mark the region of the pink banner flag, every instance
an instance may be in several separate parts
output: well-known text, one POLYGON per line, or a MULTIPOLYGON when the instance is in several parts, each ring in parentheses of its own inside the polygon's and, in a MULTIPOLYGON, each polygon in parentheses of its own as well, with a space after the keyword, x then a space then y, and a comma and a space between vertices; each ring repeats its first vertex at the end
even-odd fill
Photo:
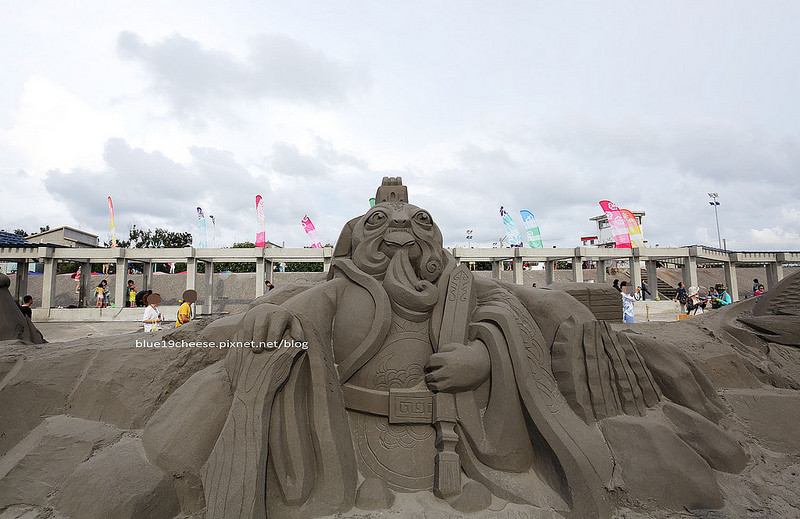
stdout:
POLYGON ((311 243, 311 248, 323 248, 319 240, 317 232, 313 224, 307 215, 305 215, 301 222, 302 225, 311 243))
POLYGON ((261 195, 256 195, 255 201, 256 203, 256 210, 258 222, 259 228, 258 226, 259 231, 256 236, 255 247, 259 247, 264 248, 266 244, 265 233, 265 217, 264 200, 261 195))
POLYGON ((644 247, 643 233, 639 224, 634 214, 630 211, 626 209, 620 209, 621 212, 626 221, 631 242, 634 247, 644 247))
POLYGON ((632 248, 628 227, 625 218, 619 208, 613 203, 607 200, 604 200, 599 202, 606 215, 614 237, 617 248, 632 248))

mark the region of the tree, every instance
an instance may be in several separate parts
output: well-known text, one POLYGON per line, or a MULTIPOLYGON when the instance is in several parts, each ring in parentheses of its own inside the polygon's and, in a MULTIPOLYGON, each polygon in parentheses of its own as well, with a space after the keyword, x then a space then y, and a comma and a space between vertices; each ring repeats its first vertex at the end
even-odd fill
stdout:
MULTIPOLYGON (((191 246, 192 242, 192 234, 189 232, 175 232, 160 228, 153 230, 147 229, 145 230, 139 229, 134 225, 129 231, 129 238, 126 240, 117 240, 117 246, 123 248, 181 248, 191 246)), ((105 242, 106 247, 110 246, 110 242, 105 242)))
MULTIPOLYGON (((181 248, 190 246, 192 242, 192 234, 189 232, 174 232, 159 227, 154 230, 146 229, 147 230, 138 229, 134 224, 129 231, 129 236, 127 240, 117 240, 117 246, 121 248, 181 248)), ((186 262, 175 263, 175 272, 181 272, 186 270, 186 262)), ((161 272, 169 272, 168 264, 159 263, 156 268, 161 272)), ((110 247, 111 243, 104 240, 104 247, 110 247)))
MULTIPOLYGON (((285 268, 285 272, 324 272, 324 266, 323 262, 287 262, 285 268)), ((323 247, 334 247, 330 243, 326 243, 323 247)), ((311 248, 310 246, 306 246, 303 248, 311 248)), ((276 270, 278 267, 276 262, 276 264, 276 270)))
POLYGON ((23 229, 16 229, 12 232, 15 234, 24 237, 28 235, 23 229))
POLYGON ((286 262, 285 272, 323 272, 323 262, 286 262))
POLYGON ((42 233, 50 230, 50 226, 48 225, 47 225, 43 227, 40 227, 40 231, 38 232, 42 233))
MULTIPOLYGON (((221 262, 214 264, 214 272, 217 273, 225 271, 229 271, 239 273, 255 272, 256 266, 254 262, 221 262)), ((238 243, 234 243, 232 248, 255 248, 255 244, 251 242, 242 242, 238 243)))

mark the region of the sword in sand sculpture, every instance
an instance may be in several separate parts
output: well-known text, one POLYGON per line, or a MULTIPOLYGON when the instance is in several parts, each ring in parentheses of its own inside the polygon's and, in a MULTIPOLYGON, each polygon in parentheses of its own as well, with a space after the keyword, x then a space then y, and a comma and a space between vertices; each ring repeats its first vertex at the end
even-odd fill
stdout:
MULTIPOLYGON (((442 499, 459 494, 461 490, 461 468, 459 455, 454 451, 459 438, 455 430, 457 415, 455 395, 451 393, 436 392, 433 399, 433 422, 436 432, 436 445, 437 451, 434 468, 434 494, 442 499)), ((454 343, 466 344, 470 312, 476 297, 471 274, 465 265, 461 265, 454 269, 449 278, 446 295, 439 345, 454 343)))

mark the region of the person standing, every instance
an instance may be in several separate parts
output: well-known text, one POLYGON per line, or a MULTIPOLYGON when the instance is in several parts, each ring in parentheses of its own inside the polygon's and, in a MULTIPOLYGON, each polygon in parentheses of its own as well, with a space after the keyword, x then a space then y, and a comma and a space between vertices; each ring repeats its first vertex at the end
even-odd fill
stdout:
POLYGON ((191 321, 192 317, 192 310, 191 305, 197 301, 197 292, 191 289, 185 291, 180 302, 181 304, 178 313, 175 326, 176 328, 191 321))
POLYGON ((634 302, 640 300, 640 296, 641 288, 637 286, 633 295, 627 293, 626 289, 627 285, 627 281, 623 281, 620 285, 620 290, 623 301, 623 321, 626 323, 634 323, 634 315, 635 311, 634 306, 634 302))
POLYGON ((619 279, 614 279, 612 285, 616 290, 621 292, 620 284, 619 283, 619 279))
POLYGON ((642 300, 646 300, 646 296, 648 295, 652 295, 649 291, 645 282, 643 281, 642 280, 641 287, 641 294, 642 300))
POLYGON ((107 280, 102 280, 98 285, 95 290, 96 302, 96 308, 102 308, 107 306, 106 299, 109 291, 107 288, 107 280))
POLYGON ((77 282, 76 283, 75 294, 79 294, 80 292, 81 280, 81 267, 78 267, 77 271, 70 276, 70 278, 77 282))
POLYGON ((676 291, 676 295, 673 301, 679 302, 681 307, 681 314, 686 314, 687 293, 683 283, 679 281, 676 291))
POLYGON ((754 295, 758 295, 760 294, 756 294, 760 285, 759 280, 756 278, 754 278, 753 281, 753 291, 754 295))
POLYGON ((27 318, 32 319, 32 311, 31 307, 33 303, 33 299, 31 295, 27 295, 23 297, 23 303, 20 307, 20 309, 27 318))
POLYGON ((128 280, 127 288, 128 294, 128 301, 130 309, 136 307, 136 288, 134 280, 128 280))
POLYGON ((144 311, 142 322, 143 322, 143 328, 145 332, 154 332, 160 330, 160 324, 163 320, 157 305, 161 302, 161 296, 157 293, 151 293, 146 297, 145 302, 147 306, 144 311))

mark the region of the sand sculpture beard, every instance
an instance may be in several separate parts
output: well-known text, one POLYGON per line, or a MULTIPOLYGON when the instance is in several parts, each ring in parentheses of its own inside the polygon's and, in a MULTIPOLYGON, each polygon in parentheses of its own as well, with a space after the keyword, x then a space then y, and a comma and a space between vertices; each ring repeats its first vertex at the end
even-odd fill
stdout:
POLYGON ((438 291, 435 284, 443 272, 445 260, 441 245, 424 240, 419 240, 406 230, 391 230, 383 234, 354 243, 353 261, 361 269, 382 282, 394 309, 408 318, 417 320, 432 309, 438 300, 438 291), (395 242, 406 242, 402 246, 395 242))

